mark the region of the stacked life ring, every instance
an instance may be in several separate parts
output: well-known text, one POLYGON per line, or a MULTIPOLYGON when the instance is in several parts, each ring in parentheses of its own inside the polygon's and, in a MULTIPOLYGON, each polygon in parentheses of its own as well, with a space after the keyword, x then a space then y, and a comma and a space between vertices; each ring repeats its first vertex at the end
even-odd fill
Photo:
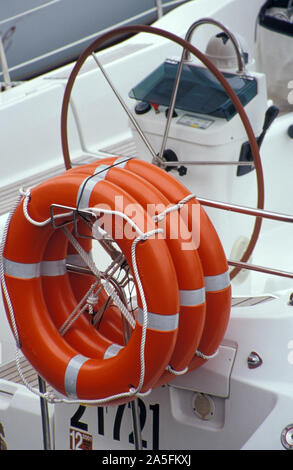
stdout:
MULTIPOLYGON (((178 280, 180 303, 180 311, 177 341, 167 369, 156 385, 161 385, 169 382, 174 375, 186 371, 200 340, 204 326, 206 313, 205 290, 202 268, 198 253, 192 240, 191 235, 177 210, 174 218, 171 213, 167 213, 164 222, 166 242, 172 257, 178 280), (188 250, 183 249, 188 244, 188 250)), ((78 204, 81 209, 88 206, 88 193, 93 182, 104 179, 118 185, 133 196, 151 216, 156 217, 155 211, 163 211, 169 207, 169 202, 159 190, 141 176, 122 168, 120 164, 116 166, 109 167, 103 159, 99 164, 94 165, 95 170, 92 175, 88 172, 89 168, 85 166, 70 170, 73 173, 83 173, 89 177, 84 186, 84 190, 78 204), (92 183, 88 185, 89 190, 87 190, 87 181, 92 183)), ((162 171, 161 184, 164 185, 164 174, 162 171)))
MULTIPOLYGON (((197 368, 217 350, 225 332, 230 313, 231 295, 227 264, 221 244, 211 223, 200 206, 200 244, 197 249, 192 238, 192 223, 190 216, 173 218, 165 211, 165 228, 169 236, 174 228, 178 237, 155 235, 136 245, 136 260, 147 307, 147 325, 145 339, 144 364, 140 361, 145 309, 136 280, 138 306, 135 324, 127 345, 122 331, 121 312, 114 304, 97 329, 85 315, 80 315, 71 328, 61 335, 60 331, 88 286, 94 279, 92 275, 85 276, 83 283, 66 271, 66 262, 76 255, 62 229, 54 229, 51 224, 40 226, 32 224, 25 215, 22 201, 11 218, 3 253, 5 282, 12 306, 21 348, 24 354, 43 378, 62 394, 84 400, 109 400, 121 395, 131 397, 130 390, 137 389, 144 366, 143 383, 139 385, 141 393, 168 382, 177 374, 197 368), (20 248, 17 242, 19 233, 22 233, 23 242, 20 248), (182 242, 189 242, 189 250, 182 249, 182 242), (180 228, 174 227, 174 219, 180 228)), ((38 186, 32 190, 28 207, 31 220, 43 221, 49 218, 51 204, 72 207, 80 210, 105 204, 115 211, 118 197, 122 203, 121 212, 130 214, 127 208, 136 206, 135 221, 140 220, 142 232, 146 226, 152 229, 160 227, 159 221, 148 214, 148 204, 167 209, 188 196, 187 208, 198 203, 182 185, 166 172, 146 162, 133 159, 106 158, 71 170, 38 186)), ((133 240, 125 236, 116 240, 133 273, 133 240)), ((107 300, 107 293, 102 288, 96 305, 107 300)), ((87 239, 82 243, 88 252, 91 247, 91 242, 87 239)), ((6 303, 7 317, 12 324, 11 311, 6 303)), ((123 218, 123 227, 128 225, 123 218)), ((69 223, 67 230, 73 230, 69 223)))

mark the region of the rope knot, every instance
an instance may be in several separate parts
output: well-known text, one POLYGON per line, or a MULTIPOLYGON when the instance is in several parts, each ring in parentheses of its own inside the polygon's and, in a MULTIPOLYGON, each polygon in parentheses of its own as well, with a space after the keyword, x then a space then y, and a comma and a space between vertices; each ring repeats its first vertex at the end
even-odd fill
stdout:
POLYGON ((24 197, 29 199, 30 201, 31 197, 31 193, 30 189, 25 190, 22 186, 20 189, 19 187, 19 191, 20 195, 24 197))
POLYGON ((50 403, 54 403, 54 404, 58 402, 61 403, 62 401, 62 399, 58 399, 57 397, 52 391, 48 391, 43 394, 43 396, 46 400, 46 401, 50 403))
POLYGON ((98 300, 98 295, 96 294, 92 294, 88 296, 87 300, 87 304, 91 305, 92 306, 96 305, 96 304, 98 300))

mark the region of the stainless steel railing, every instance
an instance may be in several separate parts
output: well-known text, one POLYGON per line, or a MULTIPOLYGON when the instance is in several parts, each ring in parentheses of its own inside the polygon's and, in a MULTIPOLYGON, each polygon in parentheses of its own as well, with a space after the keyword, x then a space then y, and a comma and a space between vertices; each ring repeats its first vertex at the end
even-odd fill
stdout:
MULTIPOLYGON (((223 210, 230 211, 247 215, 259 217, 266 219, 283 222, 289 223, 293 223, 293 216, 281 213, 273 212, 261 209, 257 209, 233 204, 225 203, 202 198, 197 198, 198 202, 205 206, 207 206, 223 210)), ((293 279, 293 273, 273 268, 255 265, 250 264, 246 262, 242 262, 238 261, 228 260, 228 264, 238 268, 251 270, 277 276, 285 277, 293 279)))

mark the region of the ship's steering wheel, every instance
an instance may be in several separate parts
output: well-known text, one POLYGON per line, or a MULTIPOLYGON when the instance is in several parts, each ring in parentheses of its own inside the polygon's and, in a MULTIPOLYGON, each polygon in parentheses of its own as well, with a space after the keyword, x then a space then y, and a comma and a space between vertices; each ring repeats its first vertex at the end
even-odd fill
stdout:
MULTIPOLYGON (((69 104, 72 90, 77 76, 86 59, 91 55, 108 41, 123 36, 142 32, 156 35, 168 39, 181 46, 185 52, 192 54, 200 60, 213 74, 224 88, 236 109, 241 119, 247 134, 253 157, 253 162, 256 170, 257 186, 257 209, 264 209, 264 183, 262 165, 257 142, 251 125, 247 115, 238 97, 228 82, 223 75, 213 63, 200 51, 186 40, 170 32, 150 26, 140 25, 116 28, 102 35, 90 44, 84 51, 76 62, 71 72, 66 86, 62 105, 61 120, 61 138, 64 161, 66 170, 72 167, 69 150, 67 126, 69 104)), ((245 263, 249 259, 256 245, 261 228, 262 220, 260 217, 256 217, 252 234, 247 248, 240 261, 245 263)), ((241 268, 234 268, 230 274, 232 280, 241 268)))

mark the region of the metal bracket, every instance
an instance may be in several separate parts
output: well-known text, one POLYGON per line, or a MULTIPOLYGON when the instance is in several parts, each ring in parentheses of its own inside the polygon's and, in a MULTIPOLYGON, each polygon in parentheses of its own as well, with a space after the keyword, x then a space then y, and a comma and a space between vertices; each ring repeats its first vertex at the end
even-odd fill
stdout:
POLYGON ((50 207, 51 224, 54 229, 58 229, 70 224, 73 224, 73 232, 76 237, 83 238, 94 238, 84 234, 79 233, 78 228, 78 221, 82 220, 88 222, 92 220, 93 217, 96 222, 97 218, 97 215, 89 210, 81 210, 73 207, 56 204, 52 204, 50 207), (70 217, 70 219, 62 222, 57 225, 56 222, 58 215, 60 219, 61 218, 66 217, 70 217), (54 209, 58 209, 58 214, 54 213, 54 209), (62 210, 62 212, 59 211, 62 210))

